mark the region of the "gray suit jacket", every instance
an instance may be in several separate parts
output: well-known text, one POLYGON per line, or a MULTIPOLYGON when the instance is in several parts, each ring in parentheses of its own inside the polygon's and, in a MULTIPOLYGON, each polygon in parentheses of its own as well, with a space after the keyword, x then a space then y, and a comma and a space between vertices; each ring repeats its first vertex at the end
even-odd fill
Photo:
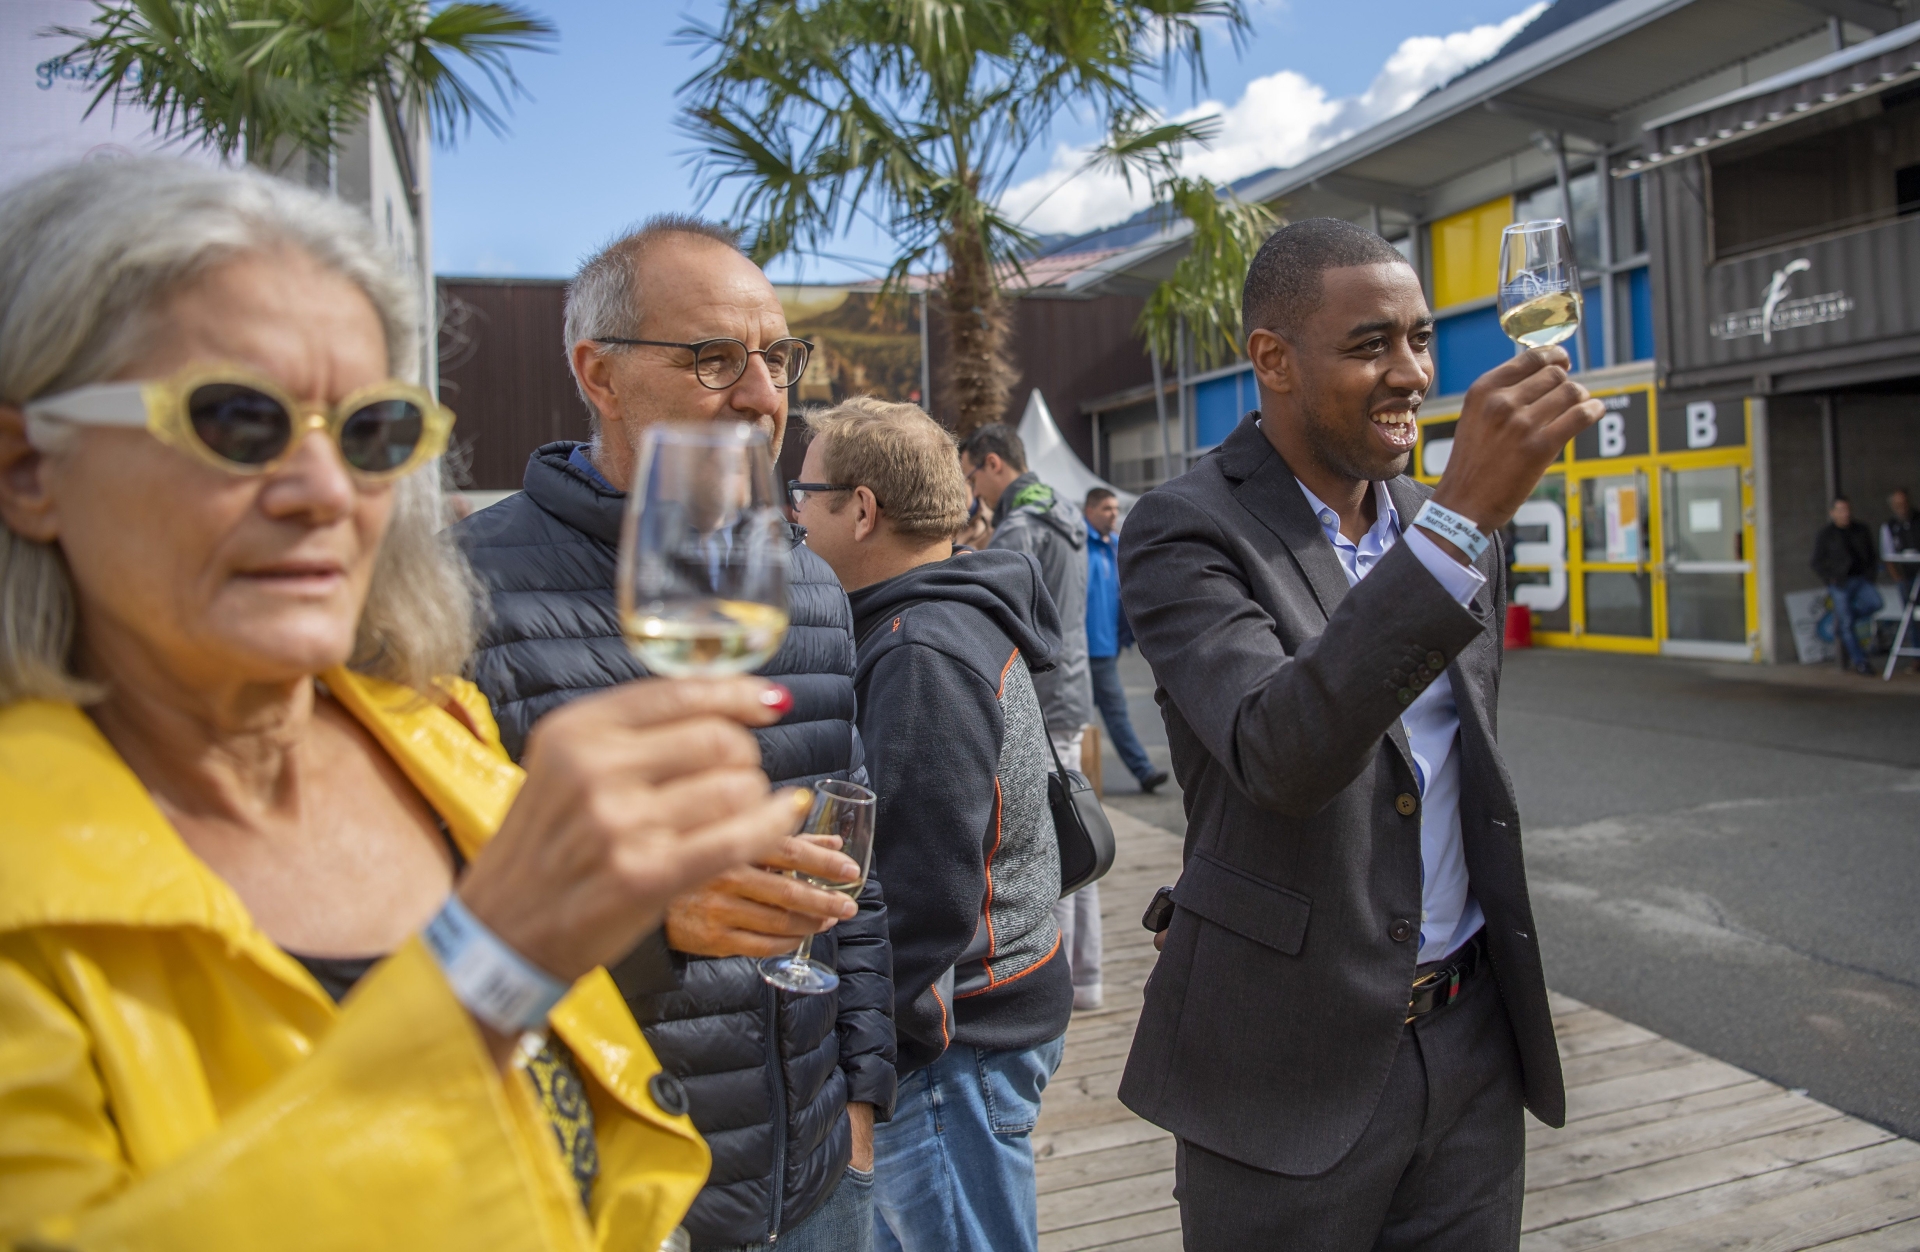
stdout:
MULTIPOLYGON (((1496 541, 1477 566, 1489 581, 1469 607, 1459 606, 1402 543, 1353 588, 1294 477, 1250 417, 1191 472, 1143 496, 1124 527, 1119 555, 1124 607, 1155 678, 1188 820, 1185 862, 1166 945, 1151 978, 1119 1096, 1139 1115, 1206 1149, 1271 1172, 1314 1176, 1339 1162, 1369 1123, 1399 1044, 1416 963, 1422 895, 1419 789, 1399 714, 1444 667, 1460 705, 1461 826, 1472 889, 1484 912, 1492 967, 1519 1047, 1527 1106, 1550 1126, 1564 1123, 1564 1092, 1523 869, 1516 799, 1494 740, 1505 603, 1501 545, 1496 541)), ((1404 476, 1387 485, 1405 524, 1428 491, 1404 476)))

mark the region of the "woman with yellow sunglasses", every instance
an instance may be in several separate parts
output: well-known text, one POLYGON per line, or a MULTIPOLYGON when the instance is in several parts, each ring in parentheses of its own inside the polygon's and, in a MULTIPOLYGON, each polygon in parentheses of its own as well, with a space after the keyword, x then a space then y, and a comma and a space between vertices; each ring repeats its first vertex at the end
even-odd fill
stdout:
POLYGON ((136 1248, 660 1248, 704 1179, 708 1160, 675 1079, 661 1071, 604 969, 659 923, 666 900, 790 837, 804 797, 770 793, 747 726, 771 724, 789 705, 785 691, 757 680, 634 685, 560 709, 537 729, 521 771, 504 756, 486 702, 460 677, 476 632, 471 577, 443 536, 438 468, 453 415, 394 371, 415 361, 413 302, 351 209, 264 176, 137 160, 43 174, 0 198, 0 1042, 0 1242, 136 1248))

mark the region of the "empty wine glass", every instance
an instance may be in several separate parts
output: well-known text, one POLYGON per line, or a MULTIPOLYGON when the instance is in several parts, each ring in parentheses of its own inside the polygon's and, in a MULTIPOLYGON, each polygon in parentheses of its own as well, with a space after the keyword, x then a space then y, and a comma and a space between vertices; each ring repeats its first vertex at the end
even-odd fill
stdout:
POLYGON ((1557 218, 1516 223, 1503 230, 1500 249, 1498 301, 1501 330, 1525 348, 1543 347, 1559 343, 1577 333, 1582 315, 1582 291, 1571 237, 1564 220, 1557 218))
MULTIPOLYGON (((827 779, 816 786, 813 806, 798 835, 803 838, 812 837, 826 844, 837 838, 839 851, 851 859, 859 869, 858 876, 850 882, 834 882, 794 871, 791 876, 816 887, 858 899, 870 867, 874 831, 875 795, 870 789, 848 782, 827 779)), ((821 994, 835 989, 840 981, 836 972, 809 957, 813 935, 805 937, 794 953, 764 958, 758 963, 762 978, 773 986, 803 994, 821 994)))
POLYGON ((651 673, 673 677, 746 673, 765 664, 779 648, 789 624, 787 574, 792 544, 774 483, 772 456, 765 432, 746 422, 659 423, 644 432, 623 526, 617 573, 617 601, 626 644, 651 673))

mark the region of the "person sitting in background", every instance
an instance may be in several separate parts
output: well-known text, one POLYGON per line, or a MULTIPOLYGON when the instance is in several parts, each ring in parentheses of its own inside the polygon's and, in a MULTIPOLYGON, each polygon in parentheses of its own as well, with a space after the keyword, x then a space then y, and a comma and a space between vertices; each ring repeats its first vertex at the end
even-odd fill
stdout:
POLYGON ((1037 1246, 1036 1188, 1030 1138, 1043 1090, 1061 1058, 1073 994, 1053 910, 1061 886, 1058 847, 1047 797, 1051 756, 1030 670, 1053 659, 1060 627, 1034 556, 998 550, 956 552, 949 543, 968 502, 951 437, 915 406, 859 398, 813 416, 803 476, 812 486, 796 504, 811 547, 831 565, 852 599, 858 648, 855 676, 861 729, 878 804, 873 865, 888 885, 901 1091, 894 1119, 875 1131, 877 1247, 914 1252, 1032 1252, 1037 1246))
MULTIPOLYGON (((993 424, 981 427, 960 442, 960 465, 970 488, 994 512, 995 529, 990 548, 1032 553, 1039 563, 1046 589, 1062 622, 1062 643, 1053 670, 1036 674, 1034 680, 1056 755, 1067 769, 1080 771, 1084 728, 1094 713, 1089 679, 1086 616, 1088 572, 1086 527, 1070 503, 1029 470, 1023 443, 1011 426, 993 424)), ((1092 1011, 1103 1004, 1098 883, 1094 883, 1059 902, 1056 914, 1072 972, 1076 1007, 1092 1011)))
MULTIPOLYGON (((613 971, 660 1060, 688 1085, 692 1117, 715 1151, 713 1176, 686 1219, 697 1252, 779 1246, 785 1252, 861 1252, 871 1227, 871 1125, 891 1109, 895 1082, 885 907, 879 875, 869 877, 857 904, 784 874, 745 866, 672 903, 663 930, 613 971), (812 955, 841 975, 838 989, 815 997, 778 993, 761 980, 755 959, 790 951, 825 924, 812 955)), ((613 591, 619 535, 642 435, 657 422, 742 421, 759 424, 777 451, 784 437, 789 383, 804 370, 806 344, 790 337, 774 288, 723 226, 668 214, 614 240, 585 262, 567 293, 564 337, 576 384, 592 418, 592 441, 548 443, 529 458, 524 491, 472 517, 455 530, 491 597, 492 617, 481 641, 474 679, 495 703, 509 751, 518 753, 539 719, 573 699, 646 673, 624 644, 613 591)), ((825 562, 796 542, 788 567, 791 623, 779 651, 759 673, 790 685, 797 704, 777 725, 757 730, 763 767, 775 781, 808 785, 825 777, 863 781, 861 744, 854 723, 852 620, 845 595, 825 562)), ((765 868, 844 882, 858 876, 819 865, 819 851, 797 843, 765 868)))
POLYGON ((467 568, 443 535, 438 463, 453 416, 393 371, 416 360, 412 293, 353 209, 263 175, 147 160, 86 164, 33 178, 0 201, 0 883, 0 1243, 66 1247, 658 1248, 701 1186, 709 1155, 601 965, 657 924, 670 898, 789 839, 806 793, 770 794, 751 735, 791 703, 779 687, 749 679, 624 688, 555 716, 528 745, 525 773, 505 758, 487 705, 464 680, 477 609, 467 568))
POLYGON ((1833 605, 1834 630, 1841 664, 1862 675, 1872 672, 1858 635, 1856 624, 1870 621, 1883 605, 1873 579, 1878 565, 1869 528, 1854 519, 1846 496, 1836 496, 1831 505, 1829 523, 1816 535, 1812 567, 1826 587, 1833 605))
POLYGON ((1920 516, 1916 516, 1912 508, 1910 495, 1905 488, 1896 488, 1889 496, 1890 518, 1880 529, 1880 551, 1888 574, 1898 586, 1903 605, 1911 601, 1914 581, 1920 573, 1920 565, 1912 561, 1898 562, 1891 559, 1901 554, 1920 558, 1920 516))
POLYGON ((1154 766, 1133 729, 1118 666, 1119 653, 1134 642, 1121 606, 1117 561, 1120 509, 1116 492, 1098 486, 1087 493, 1084 509, 1089 545, 1089 568, 1087 610, 1089 668, 1093 697, 1118 755, 1146 795, 1169 781, 1169 773, 1154 766))

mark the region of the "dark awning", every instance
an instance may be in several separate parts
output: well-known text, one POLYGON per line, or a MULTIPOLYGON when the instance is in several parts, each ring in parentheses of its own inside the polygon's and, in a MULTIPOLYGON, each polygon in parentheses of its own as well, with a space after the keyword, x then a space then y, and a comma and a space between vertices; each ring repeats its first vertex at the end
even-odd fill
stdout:
POLYGON ((1919 21, 1738 90, 1648 122, 1650 155, 1627 162, 1613 171, 1616 178, 1628 176, 1742 140, 1889 89, 1920 82, 1920 25, 1919 21))

